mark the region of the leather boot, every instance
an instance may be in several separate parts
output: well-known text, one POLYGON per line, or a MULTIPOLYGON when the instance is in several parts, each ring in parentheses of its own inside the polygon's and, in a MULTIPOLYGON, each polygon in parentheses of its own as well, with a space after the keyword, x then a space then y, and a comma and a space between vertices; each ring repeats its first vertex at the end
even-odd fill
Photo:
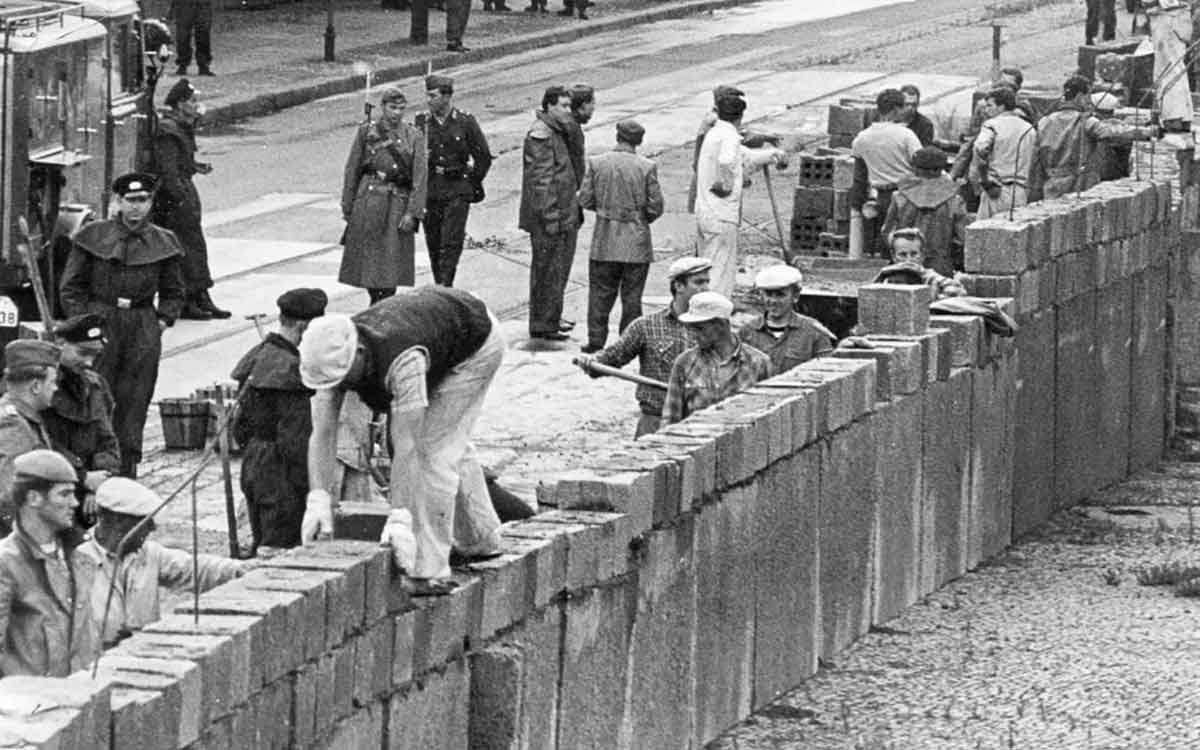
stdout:
POLYGON ((187 300, 180 313, 180 319, 204 321, 212 320, 213 316, 211 312, 203 308, 194 300, 187 300))
POLYGON ((216 306, 207 290, 198 294, 196 301, 197 305, 202 309, 210 313, 211 317, 217 319, 227 319, 233 316, 230 311, 222 309, 216 306))

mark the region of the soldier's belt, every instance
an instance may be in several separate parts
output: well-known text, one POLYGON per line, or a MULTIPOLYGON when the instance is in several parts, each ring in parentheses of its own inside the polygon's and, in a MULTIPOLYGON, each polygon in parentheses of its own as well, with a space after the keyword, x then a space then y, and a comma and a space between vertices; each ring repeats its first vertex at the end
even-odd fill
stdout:
POLYGON ((432 171, 435 174, 449 178, 465 178, 467 173, 465 169, 458 167, 453 167, 435 166, 432 171))
POLYGON ((139 299, 135 299, 123 297, 116 297, 102 302, 121 310, 130 309, 134 309, 152 307, 154 303, 154 297, 139 299))

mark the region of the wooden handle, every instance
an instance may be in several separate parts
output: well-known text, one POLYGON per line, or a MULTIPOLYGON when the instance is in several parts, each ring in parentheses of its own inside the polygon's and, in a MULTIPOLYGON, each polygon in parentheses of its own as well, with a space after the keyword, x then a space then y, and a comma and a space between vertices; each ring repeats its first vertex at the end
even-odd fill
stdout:
POLYGON ((667 384, 657 380, 629 372, 593 361, 577 357, 573 359, 573 363, 588 371, 625 380, 642 385, 667 390, 667 384))

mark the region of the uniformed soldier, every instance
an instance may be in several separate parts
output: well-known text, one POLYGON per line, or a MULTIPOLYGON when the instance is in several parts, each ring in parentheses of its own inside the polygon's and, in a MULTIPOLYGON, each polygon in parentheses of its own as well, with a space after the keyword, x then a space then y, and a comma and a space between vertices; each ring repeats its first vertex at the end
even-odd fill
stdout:
POLYGON ((59 347, 48 342, 30 339, 18 339, 5 346, 5 366, 3 377, 6 391, 0 398, 0 531, 6 536, 11 530, 15 512, 12 495, 15 458, 32 450, 50 448, 50 437, 42 420, 42 413, 50 405, 57 386, 58 368, 61 352, 59 347))
POLYGON ((828 354, 832 351, 836 336, 817 320, 797 313, 794 308, 800 296, 802 277, 800 270, 785 264, 776 264, 760 270, 754 280, 765 313, 741 328, 738 333, 742 341, 767 354, 776 373, 784 372, 808 360, 828 354))
POLYGON ((298 344, 310 321, 324 314, 328 296, 320 289, 301 288, 288 291, 278 298, 279 330, 271 333, 239 360, 231 375, 244 388, 233 427, 237 442, 245 446, 240 485, 246 498, 253 540, 252 555, 259 547, 288 548, 301 544, 301 524, 309 485, 306 471, 307 447, 312 428, 309 400, 313 392, 304 386, 300 377, 298 344))
POLYGON ((55 340, 62 352, 58 375, 58 386, 49 409, 42 413, 51 447, 68 458, 75 467, 79 476, 80 523, 89 527, 94 520, 94 494, 100 483, 120 470, 120 449, 112 424, 114 401, 108 384, 94 369, 95 361, 104 350, 104 319, 97 314, 90 313, 69 318, 54 327, 55 340))
POLYGON ((431 75, 425 79, 430 112, 418 114, 414 125, 425 132, 428 152, 428 187, 425 218, 425 237, 435 282, 444 286, 453 286, 457 266, 462 252, 470 204, 484 200, 483 182, 492 164, 492 157, 484 134, 473 116, 452 106, 453 80, 445 76, 431 75))
POLYGON ((133 478, 142 455, 142 433, 158 375, 162 331, 177 321, 185 296, 181 267, 183 251, 174 234, 149 222, 148 218, 155 177, 144 173, 130 173, 117 178, 112 185, 119 209, 114 218, 85 225, 76 235, 61 280, 61 300, 68 317, 96 311, 104 320, 109 340, 96 363, 96 370, 111 387, 114 400, 113 428, 120 445, 121 474, 133 478))

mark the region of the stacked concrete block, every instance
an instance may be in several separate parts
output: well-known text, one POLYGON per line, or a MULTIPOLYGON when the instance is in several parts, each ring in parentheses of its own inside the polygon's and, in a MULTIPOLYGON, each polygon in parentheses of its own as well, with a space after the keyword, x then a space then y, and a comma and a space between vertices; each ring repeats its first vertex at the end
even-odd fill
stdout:
POLYGON ((1014 488, 1012 517, 1013 537, 1018 538, 1036 528, 1049 517, 1055 508, 1055 460, 1056 442, 1054 430, 1056 358, 1045 353, 1054 351, 1056 331, 1056 313, 1052 308, 1041 313, 1026 316, 1016 338, 1016 350, 1023 356, 1019 359, 1013 420, 1014 437, 1013 476, 1014 488))
POLYGON ((997 358, 975 371, 972 393, 971 426, 970 492, 967 525, 966 566, 971 569, 1003 552, 1012 540, 1013 449, 1015 393, 1015 355, 997 358))
MULTIPOLYGON (((798 184, 794 192, 791 244, 792 251, 811 253, 818 252, 829 255, 844 255, 848 246, 848 231, 850 215, 849 190, 853 182, 854 158, 847 154, 801 154, 800 158, 798 184)), ((853 125, 842 123, 846 128, 853 125)), ((834 123, 841 122, 835 118, 834 123)))
POLYGON ((966 571, 966 528, 970 486, 973 386, 974 370, 967 368, 956 368, 945 382, 933 383, 923 392, 922 427, 923 453, 922 473, 924 493, 921 511, 921 542, 920 587, 923 592, 932 591, 966 571))
POLYGON ((923 335, 929 327, 929 305, 932 301, 932 293, 929 287, 924 285, 867 284, 859 288, 859 323, 865 333, 885 335, 923 335))
POLYGON ((868 360, 875 361, 876 384, 875 399, 881 403, 896 397, 915 393, 925 386, 928 368, 921 342, 913 340, 909 341, 893 337, 889 338, 869 337, 871 348, 839 347, 834 353, 835 358, 868 360))
POLYGON ((104 682, 91 680, 85 672, 63 679, 28 676, 7 676, 0 680, 0 732, 7 747, 74 748, 106 748, 110 747, 111 686, 104 682))
POLYGON ((1098 411, 1097 431, 1094 437, 1094 475, 1097 488, 1116 483, 1126 475, 1130 445, 1130 418, 1132 321, 1131 299, 1132 289, 1130 278, 1120 278, 1098 289, 1096 293, 1097 364, 1096 377, 1097 404, 1104 404, 1098 411))
POLYGON ((871 624, 881 624, 898 615, 902 609, 916 601, 924 592, 920 587, 920 543, 922 502, 924 489, 922 453, 923 404, 921 397, 900 398, 879 408, 871 419, 877 455, 874 468, 873 487, 876 503, 872 581, 871 624))
POLYGON ((461 750, 469 745, 470 670, 466 659, 458 659, 422 675, 406 688, 393 694, 386 703, 387 721, 386 747, 398 750, 461 750))
POLYGON ((1164 388, 1168 375, 1166 368, 1166 341, 1164 333, 1167 317, 1166 304, 1167 270, 1161 265, 1133 275, 1131 283, 1131 297, 1133 305, 1130 392, 1130 446, 1129 465, 1130 471, 1156 466, 1162 455, 1166 429, 1164 415, 1166 411, 1164 388))

